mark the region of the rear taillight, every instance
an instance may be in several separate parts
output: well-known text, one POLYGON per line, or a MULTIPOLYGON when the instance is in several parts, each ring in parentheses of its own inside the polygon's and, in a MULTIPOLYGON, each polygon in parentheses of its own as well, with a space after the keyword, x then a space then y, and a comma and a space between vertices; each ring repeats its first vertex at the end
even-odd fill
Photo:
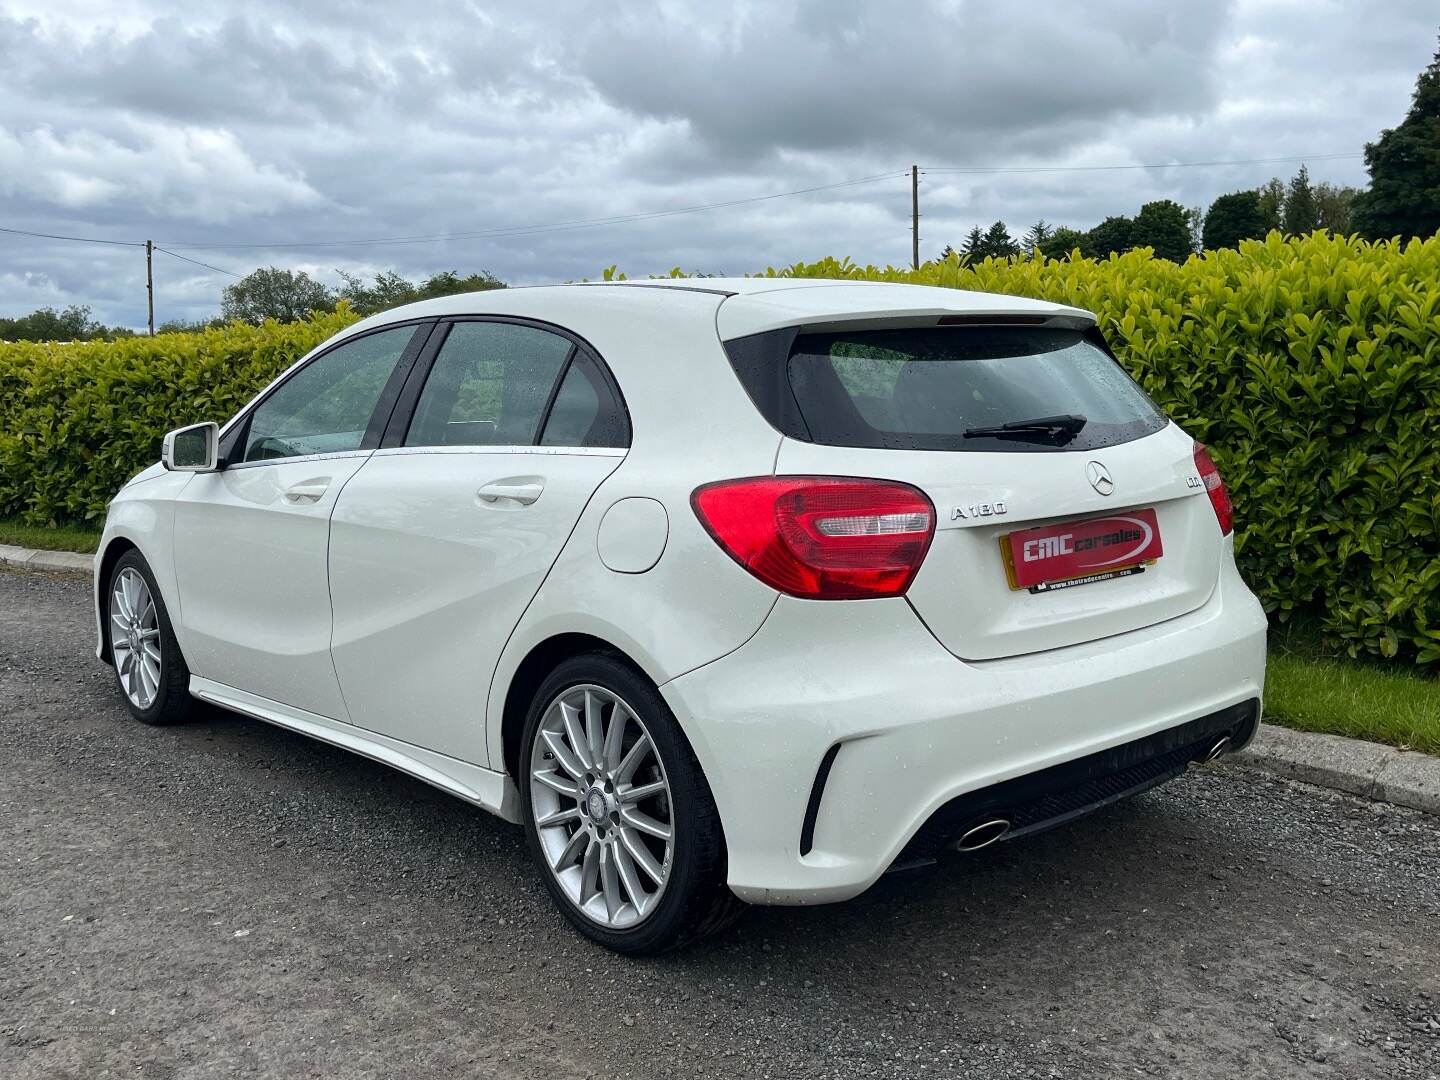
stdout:
POLYGON ((724 481, 697 488, 691 501, 699 520, 728 554, 768 586, 797 597, 831 600, 887 597, 903 595, 919 569, 933 537, 936 518, 932 503, 924 493, 908 484, 870 479, 813 476, 774 476, 724 481))
POLYGON ((1197 442, 1194 448, 1194 463, 1211 502, 1223 535, 1228 535, 1233 531, 1234 517, 1233 506, 1220 474, 1204 445, 1197 442))

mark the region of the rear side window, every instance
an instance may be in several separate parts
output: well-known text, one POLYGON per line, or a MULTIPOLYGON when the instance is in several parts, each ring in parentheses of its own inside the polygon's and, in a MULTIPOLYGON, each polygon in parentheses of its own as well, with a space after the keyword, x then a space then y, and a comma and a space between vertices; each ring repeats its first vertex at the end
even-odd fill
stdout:
POLYGON ((959 451, 1087 451, 1139 438, 1164 428, 1167 419, 1111 356, 1093 331, 1021 326, 984 326, 893 329, 796 335, 787 353, 770 359, 784 367, 784 387, 765 368, 754 340, 731 353, 738 373, 769 420, 787 434, 821 444, 853 447, 959 451), (1085 418, 1078 431, 981 433, 977 430, 1060 416, 1085 418))
POLYGON ((626 414, 593 359, 584 351, 577 351, 555 397, 541 439, 541 445, 579 447, 625 447, 629 445, 629 432, 626 414))
POLYGON ((410 446, 533 445, 552 391, 573 347, 568 339, 535 327, 497 322, 459 322, 451 328, 427 378, 404 444, 410 446))

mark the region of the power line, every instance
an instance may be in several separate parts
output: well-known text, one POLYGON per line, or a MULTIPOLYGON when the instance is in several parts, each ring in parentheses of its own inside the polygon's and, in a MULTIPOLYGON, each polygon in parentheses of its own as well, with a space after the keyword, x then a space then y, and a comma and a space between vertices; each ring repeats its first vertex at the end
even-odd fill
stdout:
MULTIPOLYGON (((564 230, 680 215, 866 184, 907 174, 909 170, 847 180, 835 183, 708 204, 605 217, 503 227, 469 232, 335 240, 266 242, 167 242, 172 247, 206 250, 227 249, 268 249, 436 242, 448 240, 529 234, 533 232, 564 230)), ((0 227, 0 232, 50 239, 127 246, 143 247, 146 241, 121 241, 89 237, 67 236, 0 227)), ((174 251, 157 245, 157 249, 178 258, 185 258, 174 251)), ((230 272, 199 263, 222 273, 230 272)))
POLYGON ((108 239, 51 234, 0 226, 0 232, 17 235, 57 240, 81 242, 120 246, 143 247, 145 241, 123 241, 108 239))
MULTIPOLYGON (((786 191, 703 204, 601 217, 499 227, 462 232, 332 240, 260 242, 226 242, 165 241, 169 247, 155 247, 168 255, 234 278, 242 276, 180 254, 174 248, 197 250, 244 249, 302 249, 332 247, 420 244, 458 240, 526 236, 667 218, 865 185, 912 174, 908 169, 786 191)), ((1271 158, 1105 165, 975 167, 965 166, 920 166, 920 172, 940 174, 983 174, 988 175, 1063 172, 1085 172, 1262 165, 1359 158, 1360 152, 1301 155, 1271 158)), ((1 226, 0 233, 54 240, 131 247, 145 247, 145 241, 54 234, 1 226)))
POLYGON ((939 173, 1008 174, 1059 172, 1115 171, 1126 170, 1237 166, 1268 164, 1305 163, 1312 161, 1347 159, 1362 157, 1362 152, 1352 152, 1316 155, 1301 155, 1261 159, 1224 160, 1138 164, 1062 166, 1013 166, 1001 167, 921 166, 922 172, 939 173))
POLYGON ((788 191, 705 204, 606 217, 503 227, 473 231, 440 234, 341 240, 271 242, 167 242, 172 247, 209 250, 246 248, 251 249, 309 248, 318 247, 421 243, 494 237, 528 235, 545 232, 562 231, 676 216, 867 184, 908 175, 909 170, 892 172, 788 191))
POLYGON ((178 259, 207 269, 222 274, 239 279, 244 276, 177 253, 156 245, 154 249, 178 259))

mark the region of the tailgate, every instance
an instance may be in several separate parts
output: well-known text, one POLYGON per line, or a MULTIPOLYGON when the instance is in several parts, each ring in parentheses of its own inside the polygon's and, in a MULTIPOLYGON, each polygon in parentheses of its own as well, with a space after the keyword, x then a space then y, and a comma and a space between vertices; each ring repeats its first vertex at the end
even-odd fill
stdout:
POLYGON ((1224 542, 1213 510, 1196 474, 1192 440, 1172 424, 1150 436, 1103 449, 1052 453, 999 452, 967 453, 826 446, 786 439, 777 458, 776 472, 864 476, 903 481, 924 490, 935 504, 938 521, 934 542, 906 596, 919 616, 947 649, 963 659, 986 660, 1061 647, 1138 629, 1193 611, 1209 600, 1218 580, 1224 542), (1039 542, 1028 547, 1033 556, 1067 555, 1066 547, 1108 545, 1110 550, 1090 561, 1056 558, 1051 577, 1080 583, 1065 587, 1015 587, 1016 572, 1007 566, 1006 552, 1027 550, 1006 540, 1010 534, 1029 530, 1039 542), (1092 462, 1103 468, 1111 483, 1095 475, 1092 462), (1143 528, 1159 530, 1153 544, 1143 528))

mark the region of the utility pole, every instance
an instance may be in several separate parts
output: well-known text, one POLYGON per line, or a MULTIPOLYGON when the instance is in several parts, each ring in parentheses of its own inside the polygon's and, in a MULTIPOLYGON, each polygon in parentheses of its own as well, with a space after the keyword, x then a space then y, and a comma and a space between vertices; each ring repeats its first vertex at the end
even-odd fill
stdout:
POLYGON ((919 224, 920 215, 919 204, 919 174, 918 165, 912 165, 911 175, 912 183, 912 266, 917 271, 920 266, 920 247, 919 224))
POLYGON ((152 267, 153 259, 153 242, 147 239, 145 243, 146 263, 147 299, 149 335, 155 336, 153 273, 152 267))

